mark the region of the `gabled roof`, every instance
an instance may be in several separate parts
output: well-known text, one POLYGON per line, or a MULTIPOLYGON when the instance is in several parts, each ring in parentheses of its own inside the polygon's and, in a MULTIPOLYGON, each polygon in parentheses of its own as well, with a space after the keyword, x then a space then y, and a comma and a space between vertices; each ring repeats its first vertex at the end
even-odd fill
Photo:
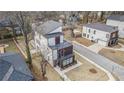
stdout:
POLYGON ((14 80, 12 81, 21 80, 19 81, 32 80, 33 78, 33 77, 27 65, 24 60, 20 54, 16 53, 9 52, 9 53, 0 54, 0 80, 3 80, 3 76, 4 78, 7 73, 9 75, 7 80, 14 80), (9 69, 12 67, 13 71, 12 69, 10 74, 9 69))
POLYGON ((108 19, 120 21, 124 21, 124 15, 112 15, 107 18, 108 19))
POLYGON ((86 27, 98 30, 101 30, 102 31, 111 33, 112 32, 118 31, 118 28, 113 26, 105 25, 107 24, 97 23, 92 23, 84 25, 86 27))
POLYGON ((48 21, 44 23, 42 23, 36 26, 36 31, 41 34, 44 35, 45 35, 56 29, 61 26, 62 26, 62 24, 58 22, 51 20, 49 21, 48 21))

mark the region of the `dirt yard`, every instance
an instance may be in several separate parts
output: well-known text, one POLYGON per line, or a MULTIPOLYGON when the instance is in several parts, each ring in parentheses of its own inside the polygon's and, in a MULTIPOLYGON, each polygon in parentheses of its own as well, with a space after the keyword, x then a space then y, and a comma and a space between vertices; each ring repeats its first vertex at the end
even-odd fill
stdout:
POLYGON ((78 38, 76 38, 75 41, 88 47, 89 46, 93 45, 95 43, 93 42, 92 42, 89 40, 82 37, 78 38))
POLYGON ((124 38, 119 38, 118 42, 124 45, 124 38))
POLYGON ((75 56, 77 60, 78 59, 81 63, 82 61, 82 65, 66 73, 66 74, 71 80, 76 81, 105 81, 109 79, 106 73, 104 72, 100 69, 90 63, 86 60, 81 57, 77 54, 75 52, 75 56))
POLYGON ((119 44, 112 46, 112 48, 121 48, 123 47, 119 44))
POLYGON ((124 52, 118 50, 114 50, 108 49, 103 48, 99 53, 100 55, 104 56, 113 61, 123 66, 124 66, 124 52))
POLYGON ((64 35, 64 37, 65 39, 73 41, 74 39, 71 35, 71 30, 65 30, 67 31, 63 31, 64 35))
MULTIPOLYGON (((37 55, 32 58, 33 62, 32 61, 33 67, 33 72, 36 79, 37 80, 39 80, 37 81, 43 80, 42 77, 41 66, 42 58, 38 55, 37 55)), ((61 81, 61 78, 59 74, 48 64, 47 65, 46 70, 46 74, 48 81, 61 81)))

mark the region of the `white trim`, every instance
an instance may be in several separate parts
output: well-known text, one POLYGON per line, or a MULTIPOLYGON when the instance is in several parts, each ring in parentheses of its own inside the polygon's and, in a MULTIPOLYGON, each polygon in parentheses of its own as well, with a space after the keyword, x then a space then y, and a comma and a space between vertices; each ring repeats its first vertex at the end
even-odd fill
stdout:
POLYGON ((11 66, 8 71, 5 75, 2 80, 5 81, 7 81, 11 75, 13 71, 14 71, 13 66, 11 66))

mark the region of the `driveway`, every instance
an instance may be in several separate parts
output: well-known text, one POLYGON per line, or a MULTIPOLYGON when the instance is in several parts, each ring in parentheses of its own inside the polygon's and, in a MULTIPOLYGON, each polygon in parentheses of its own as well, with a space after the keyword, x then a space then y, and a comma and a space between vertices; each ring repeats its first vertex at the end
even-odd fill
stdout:
POLYGON ((92 45, 87 48, 96 53, 97 53, 103 48, 105 47, 97 43, 96 43, 92 45))
POLYGON ((105 69, 113 74, 117 77, 120 79, 118 80, 124 80, 124 67, 115 63, 112 61, 96 53, 95 53, 88 49, 78 44, 74 43, 73 46, 75 51, 76 51, 82 55, 82 56, 86 57, 90 60, 94 62, 105 69))

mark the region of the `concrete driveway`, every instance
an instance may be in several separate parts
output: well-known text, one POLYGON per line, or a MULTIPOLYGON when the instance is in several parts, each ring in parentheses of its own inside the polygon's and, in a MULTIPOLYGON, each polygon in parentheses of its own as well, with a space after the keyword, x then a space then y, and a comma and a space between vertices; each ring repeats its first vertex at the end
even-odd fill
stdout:
POLYGON ((97 53, 103 48, 105 47, 97 43, 94 44, 88 47, 88 49, 96 53, 97 53))

